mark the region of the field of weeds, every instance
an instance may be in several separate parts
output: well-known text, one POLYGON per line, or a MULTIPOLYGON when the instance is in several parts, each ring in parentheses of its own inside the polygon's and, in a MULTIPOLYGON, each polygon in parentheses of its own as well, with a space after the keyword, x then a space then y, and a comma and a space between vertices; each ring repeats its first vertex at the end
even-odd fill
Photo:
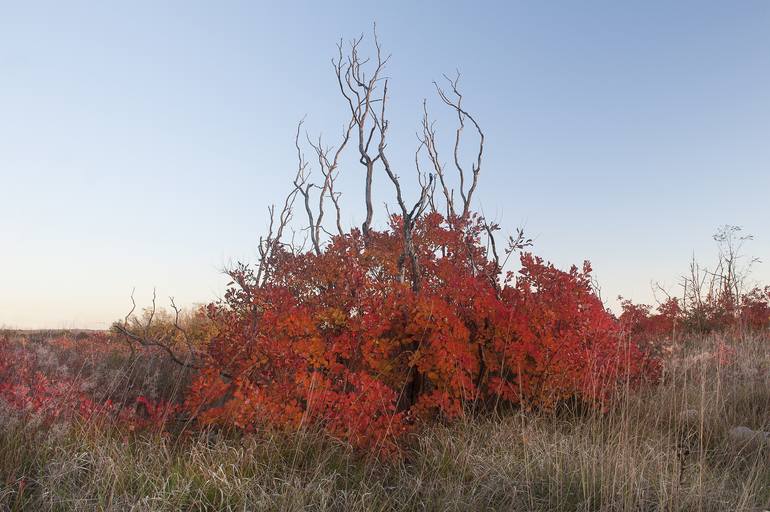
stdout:
MULTIPOLYGON (((116 414, 78 415, 44 418, 41 412, 12 406, 6 396, 0 403, 0 510, 396 510, 757 511, 770 506, 770 447, 761 432, 770 430, 770 340, 763 336, 735 337, 715 336, 681 342, 667 359, 662 383, 625 391, 607 412, 564 407, 549 413, 510 411, 493 416, 465 417, 450 426, 435 425, 409 438, 397 456, 386 458, 363 454, 308 427, 291 433, 262 432, 246 435, 233 431, 201 429, 178 423, 159 430, 140 422, 127 429, 116 414)), ((89 361, 82 348, 94 334, 85 334, 68 346, 59 338, 12 339, 35 352, 47 371, 59 375, 80 374, 86 384, 145 420, 151 414, 134 406, 138 395, 153 401, 174 401, 168 390, 180 389, 185 375, 159 357, 130 358, 118 346, 89 361)))

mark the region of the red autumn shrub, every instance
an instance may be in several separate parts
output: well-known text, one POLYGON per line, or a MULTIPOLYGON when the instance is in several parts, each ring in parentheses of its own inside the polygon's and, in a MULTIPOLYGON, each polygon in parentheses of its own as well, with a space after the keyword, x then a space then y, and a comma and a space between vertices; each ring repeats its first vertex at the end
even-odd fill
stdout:
POLYGON ((522 267, 514 287, 503 290, 511 295, 507 306, 513 319, 513 337, 493 350, 496 361, 503 355, 502 364, 496 362, 495 369, 514 378, 502 379, 497 375, 491 387, 508 400, 540 407, 551 407, 560 401, 576 397, 587 403, 604 404, 614 390, 618 382, 628 378, 635 380, 640 378, 642 355, 635 346, 622 343, 617 323, 593 291, 590 280, 591 266, 586 262, 581 270, 573 266, 569 272, 562 271, 532 255, 523 254, 522 267))
POLYGON ((628 300, 621 300, 622 311, 618 319, 623 335, 629 338, 633 345, 637 347, 643 354, 644 363, 647 367, 644 373, 651 375, 658 375, 662 359, 671 353, 677 333, 683 321, 683 312, 679 302, 676 298, 671 298, 659 305, 654 312, 651 306, 644 304, 635 304, 628 300))
POLYGON ((680 334, 686 336, 730 332, 738 336, 746 331, 753 332, 764 330, 770 327, 770 287, 747 289, 751 268, 759 260, 747 256, 742 249, 745 243, 753 239, 751 235, 744 235, 740 226, 723 225, 713 236, 718 248, 716 262, 711 269, 704 267, 693 258, 688 272, 680 278, 681 297, 669 298, 654 311, 650 306, 623 300, 620 321, 626 334, 651 349, 669 346, 680 334))
MULTIPOLYGON (((493 232, 498 228, 472 212, 472 201, 483 163, 485 134, 474 116, 467 110, 456 78, 435 86, 439 98, 457 120, 452 157, 441 154, 426 102, 414 158, 418 192, 409 195, 389 157, 388 80, 383 73, 388 62, 375 35, 376 55, 371 59, 360 57, 360 38, 351 42, 346 56, 341 45, 333 66, 347 119, 337 146, 307 138, 314 162, 305 160, 299 123, 295 138, 297 170, 282 208, 269 207, 269 228, 258 244, 259 264, 254 268, 242 265, 230 272, 233 281, 223 300, 208 307, 210 342, 181 347, 187 358, 176 355, 177 345, 152 333, 150 322, 116 325, 115 332, 143 346, 163 346, 172 360, 197 370, 185 403, 188 411, 202 423, 234 426, 248 431, 263 428, 297 429, 311 424, 359 447, 388 448, 400 434, 431 420, 449 421, 469 410, 480 411, 506 405, 547 409, 567 400, 603 407, 619 384, 640 381, 650 369, 649 357, 627 338, 592 289, 589 264, 564 272, 531 255, 523 254, 519 273, 504 275, 493 232), (366 215, 360 230, 344 230, 337 182, 346 146, 365 170, 363 193, 366 215), (394 193, 396 215, 389 214, 386 229, 373 228, 373 187, 375 172, 386 178, 394 193), (309 250, 285 241, 292 217, 302 211, 309 250), (475 147, 470 153, 461 141, 471 136, 475 147), (335 235, 327 230, 332 215, 336 217, 335 235)), ((520 231, 505 250, 506 257, 530 244, 520 231)))
POLYGON ((267 427, 295 429, 308 424, 320 425, 333 435, 359 446, 380 446, 420 422, 439 417, 447 420, 462 414, 467 407, 491 407, 504 403, 549 409, 567 398, 602 406, 620 381, 641 376, 643 356, 635 346, 622 342, 618 325, 591 288, 589 264, 564 272, 531 255, 522 254, 520 272, 501 282, 500 269, 490 258, 480 240, 483 225, 480 218, 448 223, 435 212, 416 223, 414 236, 421 273, 420 287, 416 289, 399 272, 399 259, 403 253, 399 218, 394 217, 389 231, 371 231, 367 242, 358 230, 333 238, 320 254, 280 251, 267 279, 261 284, 247 266, 232 273, 238 285, 229 289, 223 301, 208 308, 218 333, 208 345, 206 367, 195 379, 186 406, 204 423, 230 424, 247 430, 267 427))
POLYGON ((162 428, 167 420, 180 412, 179 404, 126 392, 125 387, 121 387, 119 397, 106 398, 92 369, 106 366, 118 354, 127 354, 126 345, 114 343, 105 333, 93 333, 79 339, 63 336, 31 342, 26 336, 0 336, 0 401, 15 414, 26 419, 28 423, 44 427, 60 421, 70 421, 76 418, 87 420, 108 419, 114 425, 131 431, 162 428))
POLYGON ((682 311, 677 299, 669 299, 653 312, 651 306, 644 304, 635 304, 628 300, 621 300, 622 311, 619 319, 622 327, 629 336, 642 340, 664 339, 669 341, 675 334, 677 325, 681 320, 682 311))
POLYGON ((626 335, 630 337, 644 350, 649 353, 660 355, 669 350, 672 344, 678 336, 715 332, 742 331, 754 332, 768 329, 770 325, 770 286, 763 289, 755 288, 741 294, 737 300, 728 294, 716 295, 708 294, 702 301, 681 301, 672 297, 653 310, 651 306, 643 304, 635 304, 628 300, 621 300, 622 312, 618 319, 626 335), (682 302, 687 306, 681 307, 682 302))
POLYGON ((766 286, 764 289, 758 288, 754 288, 741 297, 740 320, 742 325, 751 330, 761 330, 770 328, 770 286, 766 286))

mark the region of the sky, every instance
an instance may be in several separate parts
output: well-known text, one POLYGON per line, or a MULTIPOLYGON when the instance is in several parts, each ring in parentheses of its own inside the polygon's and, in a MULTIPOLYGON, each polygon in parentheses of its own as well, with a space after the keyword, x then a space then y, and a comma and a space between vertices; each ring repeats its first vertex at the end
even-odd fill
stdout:
MULTIPOLYGON (((432 82, 459 69, 465 105, 482 125, 488 140, 475 206, 510 232, 521 225, 535 241, 533 251, 563 268, 590 259, 604 298, 612 308, 618 295, 645 303, 654 301, 650 283, 657 280, 674 291, 693 254, 707 265, 716 256, 712 234, 723 224, 739 225, 754 237, 745 251, 765 261, 754 268, 755 281, 770 282, 770 1, 533 2, 199 2, 193 1, 77 2, 0 1, 0 326, 20 328, 105 328, 129 311, 132 289, 140 306, 148 305, 155 288, 162 305, 172 295, 181 304, 206 303, 223 295, 227 281, 221 271, 235 261, 255 261, 257 240, 266 227, 268 205, 283 199, 296 166, 293 132, 304 115, 306 132, 334 144, 345 121, 345 104, 339 94, 330 62, 339 40, 371 33, 373 21, 389 54, 390 156, 400 176, 414 176, 413 158, 424 97, 439 123, 439 146, 448 161, 453 122, 436 97, 432 82)), ((344 162, 340 183, 346 225, 360 225, 364 215, 362 169, 352 158, 344 162)), ((379 173, 375 178, 375 206, 392 201, 392 190, 379 173)), ((383 222, 385 210, 377 208, 374 223, 383 222)))

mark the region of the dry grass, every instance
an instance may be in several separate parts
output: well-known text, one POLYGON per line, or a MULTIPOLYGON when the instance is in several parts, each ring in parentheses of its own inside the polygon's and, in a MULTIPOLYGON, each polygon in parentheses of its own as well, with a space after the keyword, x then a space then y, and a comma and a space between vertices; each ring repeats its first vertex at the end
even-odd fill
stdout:
POLYGON ((730 511, 759 510, 770 505, 770 450, 737 446, 731 442, 727 431, 736 424, 770 431, 770 341, 763 337, 730 342, 735 351, 730 363, 698 354, 715 352, 719 338, 691 342, 689 348, 672 361, 665 382, 652 389, 625 392, 619 404, 605 415, 564 410, 549 415, 512 413, 504 417, 469 420, 449 427, 434 427, 416 438, 400 460, 382 461, 362 458, 337 443, 308 432, 247 437, 199 435, 192 439, 145 436, 126 439, 102 425, 72 425, 41 431, 15 419, 10 412, 0 412, 0 510, 377 510, 730 511))

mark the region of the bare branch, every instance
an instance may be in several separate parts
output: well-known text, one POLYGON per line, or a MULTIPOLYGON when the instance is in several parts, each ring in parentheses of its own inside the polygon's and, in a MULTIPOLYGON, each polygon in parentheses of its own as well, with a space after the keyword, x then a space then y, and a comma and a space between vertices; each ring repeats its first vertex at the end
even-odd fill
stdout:
POLYGON ((330 160, 330 154, 334 148, 324 148, 320 136, 317 144, 308 138, 308 142, 315 152, 317 157, 320 170, 324 177, 324 181, 319 198, 319 214, 314 227, 316 240, 320 240, 320 231, 324 229, 322 225, 324 214, 324 200, 327 195, 330 198, 335 209, 337 233, 341 236, 344 234, 341 222, 341 210, 339 202, 340 193, 335 191, 334 186, 339 173, 338 168, 340 158, 350 138, 352 130, 356 124, 352 117, 343 133, 342 140, 330 160))
POLYGON ((117 324, 114 327, 117 333, 132 341, 139 343, 142 347, 155 347, 159 348, 168 355, 173 362, 183 367, 190 369, 202 369, 202 366, 180 359, 166 343, 152 338, 139 335, 127 329, 123 325, 117 324))
POLYGON ((455 110, 458 117, 458 126, 456 130, 453 155, 454 163, 459 175, 460 185, 460 195, 463 201, 462 217, 466 218, 470 211, 472 197, 476 189, 481 168, 485 138, 483 131, 473 116, 462 107, 462 101, 463 97, 458 88, 460 73, 458 72, 454 79, 444 76, 450 86, 452 97, 448 94, 434 81, 434 85, 439 96, 445 104, 455 110), (471 166, 471 183, 469 189, 465 190, 465 170, 460 161, 460 151, 461 141, 466 119, 471 121, 479 136, 478 150, 475 162, 471 166))
POLYGON ((376 49, 376 62, 372 74, 367 78, 365 69, 369 59, 361 59, 359 55, 359 46, 363 39, 363 35, 349 43, 349 55, 344 59, 342 40, 338 46, 338 59, 332 62, 340 91, 347 102, 351 112, 351 129, 355 128, 358 143, 359 161, 365 168, 365 188, 364 192, 366 208, 366 217, 362 226, 363 236, 368 237, 373 218, 372 187, 374 166, 379 157, 370 153, 370 149, 374 136, 378 129, 374 105, 379 102, 384 102, 384 89, 381 97, 377 95, 377 84, 383 79, 382 73, 390 57, 383 57, 382 51, 375 27, 374 34, 374 42, 376 49))

